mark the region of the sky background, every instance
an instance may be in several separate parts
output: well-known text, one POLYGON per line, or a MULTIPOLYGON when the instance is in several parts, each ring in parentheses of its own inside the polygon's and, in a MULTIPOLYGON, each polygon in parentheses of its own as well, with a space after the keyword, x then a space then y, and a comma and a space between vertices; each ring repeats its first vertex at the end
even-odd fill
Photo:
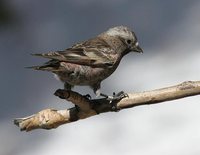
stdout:
MULTIPOLYGON (((194 0, 170 0, 166 1, 156 0, 151 1, 145 0, 103 0, 99 1, 87 0, 62 0, 58 1, 50 0, 0 0, 0 71, 1 100, 0 105, 0 155, 61 155, 65 154, 74 155, 82 154, 93 155, 118 155, 122 154, 127 155, 131 154, 144 155, 200 155, 200 96, 193 97, 167 102, 161 104, 141 106, 121 111, 117 113, 106 113, 73 123, 61 126, 52 130, 35 130, 29 133, 21 132, 13 123, 13 118, 27 116, 46 108, 64 109, 74 106, 70 103, 66 102, 52 95, 56 89, 63 87, 62 83, 56 80, 51 73, 25 69, 24 67, 45 63, 45 59, 31 57, 29 53, 39 53, 65 49, 75 43, 95 36, 113 26, 124 25, 134 30, 143 49, 143 54, 132 53, 124 57, 118 69, 107 79, 102 84, 102 92, 110 94, 114 91, 136 92, 150 90, 173 85, 188 80, 200 80, 200 1, 194 0)), ((86 94, 93 92, 87 87, 75 87, 76 91, 86 94)))

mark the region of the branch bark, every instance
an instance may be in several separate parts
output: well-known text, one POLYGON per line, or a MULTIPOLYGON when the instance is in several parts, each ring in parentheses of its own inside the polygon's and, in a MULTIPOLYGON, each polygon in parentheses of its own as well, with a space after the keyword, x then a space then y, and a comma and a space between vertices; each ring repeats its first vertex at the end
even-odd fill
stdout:
POLYGON ((19 127, 21 131, 26 130, 24 131, 29 131, 35 129, 41 128, 42 129, 50 129, 55 128, 63 124, 69 123, 90 117, 101 113, 108 112, 119 111, 123 109, 129 108, 141 105, 144 105, 160 103, 166 101, 178 99, 190 96, 199 95, 200 93, 200 81, 187 81, 177 85, 173 86, 155 90, 136 93, 128 93, 126 97, 125 97, 120 100, 116 100, 111 103, 105 98, 99 99, 95 99, 91 100, 80 94, 76 92, 58 89, 55 93, 55 95, 61 98, 71 102, 77 106, 69 109, 62 110, 46 109, 41 111, 36 114, 27 117, 14 119, 14 123, 19 127))

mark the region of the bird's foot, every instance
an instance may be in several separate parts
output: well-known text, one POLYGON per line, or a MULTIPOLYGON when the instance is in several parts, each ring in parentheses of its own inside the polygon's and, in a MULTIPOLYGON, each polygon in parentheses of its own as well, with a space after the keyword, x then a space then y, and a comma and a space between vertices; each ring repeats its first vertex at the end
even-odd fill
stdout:
POLYGON ((92 98, 90 94, 87 94, 82 96, 89 100, 91 100, 91 98, 92 98))
POLYGON ((120 100, 126 97, 128 97, 128 94, 123 91, 118 92, 117 95, 114 91, 113 93, 113 96, 114 100, 120 100))
POLYGON ((124 98, 124 97, 128 97, 128 94, 123 92, 124 91, 120 91, 120 92, 116 94, 114 91, 112 96, 111 96, 104 94, 101 93, 100 95, 104 97, 108 100, 111 101, 120 100, 124 98))
POLYGON ((123 92, 124 91, 120 91, 120 92, 116 94, 117 93, 113 92, 113 96, 109 96, 105 94, 101 94, 103 93, 99 94, 104 97, 108 100, 109 100, 112 107, 112 110, 115 111, 119 111, 120 110, 117 106, 117 101, 118 101, 126 97, 128 97, 128 94, 123 92))

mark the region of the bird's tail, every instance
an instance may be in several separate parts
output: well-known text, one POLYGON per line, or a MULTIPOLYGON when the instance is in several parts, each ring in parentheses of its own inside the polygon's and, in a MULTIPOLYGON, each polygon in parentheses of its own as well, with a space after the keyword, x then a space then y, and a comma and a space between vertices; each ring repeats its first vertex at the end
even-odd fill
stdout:
POLYGON ((45 65, 43 66, 37 66, 25 67, 25 68, 37 70, 47 71, 51 71, 56 70, 52 67, 50 67, 45 65))
POLYGON ((51 60, 47 62, 43 65, 39 66, 38 66, 24 67, 27 68, 36 70, 49 71, 54 72, 55 71, 59 71, 60 69, 60 65, 59 61, 55 60, 51 60))

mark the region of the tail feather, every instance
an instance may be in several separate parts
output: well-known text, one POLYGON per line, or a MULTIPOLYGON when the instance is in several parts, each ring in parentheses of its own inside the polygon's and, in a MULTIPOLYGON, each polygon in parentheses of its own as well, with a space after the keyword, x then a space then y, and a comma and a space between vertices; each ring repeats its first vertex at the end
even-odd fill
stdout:
POLYGON ((49 53, 35 53, 30 55, 35 56, 46 58, 50 58, 48 54, 49 53))
POLYGON ((59 60, 60 56, 59 52, 63 52, 61 51, 56 51, 56 52, 42 53, 34 53, 30 55, 35 56, 37 56, 45 58, 54 59, 55 59, 59 60))
POLYGON ((43 56, 43 54, 41 53, 33 53, 30 55, 35 56, 43 56))
POLYGON ((40 66, 31 66, 27 67, 24 68, 28 69, 32 69, 39 70, 40 66))
POLYGON ((25 67, 25 68, 37 70, 48 71, 58 71, 62 68, 60 68, 60 64, 59 61, 55 60, 51 60, 47 62, 43 65, 39 66, 37 66, 25 67))
POLYGON ((40 70, 49 71, 47 70, 51 71, 51 69, 49 67, 45 66, 33 66, 29 67, 24 67, 28 69, 40 70))
POLYGON ((48 71, 59 71, 59 68, 57 67, 49 66, 43 65, 45 66, 37 66, 25 67, 25 68, 37 70, 48 71))

